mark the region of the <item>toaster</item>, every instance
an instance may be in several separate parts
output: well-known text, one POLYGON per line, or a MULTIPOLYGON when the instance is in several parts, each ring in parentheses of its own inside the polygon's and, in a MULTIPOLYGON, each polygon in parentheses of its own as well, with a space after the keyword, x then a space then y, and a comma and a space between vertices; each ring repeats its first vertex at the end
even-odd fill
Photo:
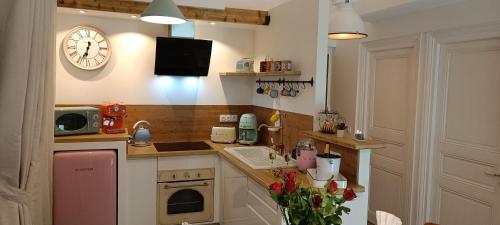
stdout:
POLYGON ((211 140, 212 141, 216 143, 228 143, 230 144, 235 142, 236 140, 236 128, 234 127, 212 127, 211 140))

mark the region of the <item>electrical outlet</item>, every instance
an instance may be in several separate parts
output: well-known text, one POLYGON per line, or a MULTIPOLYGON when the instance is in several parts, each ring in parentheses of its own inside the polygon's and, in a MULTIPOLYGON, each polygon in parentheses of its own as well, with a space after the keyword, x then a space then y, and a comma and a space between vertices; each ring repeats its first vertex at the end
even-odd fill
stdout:
POLYGON ((232 122, 237 123, 238 121, 238 115, 230 115, 229 118, 229 122, 232 122))
POLYGON ((237 123, 238 121, 238 115, 231 115, 221 114, 219 118, 220 123, 237 123))

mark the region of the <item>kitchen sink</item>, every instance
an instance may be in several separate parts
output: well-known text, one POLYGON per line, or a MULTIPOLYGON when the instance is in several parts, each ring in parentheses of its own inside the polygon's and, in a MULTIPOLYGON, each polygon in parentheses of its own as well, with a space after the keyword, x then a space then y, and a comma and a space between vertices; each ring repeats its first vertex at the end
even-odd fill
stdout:
POLYGON ((273 167, 296 167, 295 159, 291 161, 287 164, 283 156, 277 155, 272 165, 269 157, 269 153, 275 151, 269 147, 261 146, 252 146, 250 147, 228 147, 224 150, 249 166, 253 169, 270 169, 273 167))

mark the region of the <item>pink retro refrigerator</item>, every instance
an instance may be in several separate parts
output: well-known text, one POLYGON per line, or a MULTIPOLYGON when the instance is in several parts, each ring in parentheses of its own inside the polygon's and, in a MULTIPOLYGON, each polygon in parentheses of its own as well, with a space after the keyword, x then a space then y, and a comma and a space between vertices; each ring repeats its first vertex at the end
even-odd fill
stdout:
POLYGON ((100 150, 96 151, 77 151, 57 152, 54 154, 53 169, 53 196, 54 204, 53 209, 54 225, 116 225, 117 191, 116 169, 117 165, 116 160, 116 152, 111 150, 100 150))

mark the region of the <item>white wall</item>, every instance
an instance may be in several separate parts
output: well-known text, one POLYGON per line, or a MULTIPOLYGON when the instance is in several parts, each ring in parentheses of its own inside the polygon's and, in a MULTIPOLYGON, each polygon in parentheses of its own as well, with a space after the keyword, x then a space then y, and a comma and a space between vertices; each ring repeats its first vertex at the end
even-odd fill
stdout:
MULTIPOLYGON (((363 41, 374 40, 405 35, 437 30, 491 22, 496 21, 500 21, 500 1, 496 0, 470 0, 441 7, 376 22, 367 24, 367 28, 369 33, 369 39, 363 41)), ((334 61, 334 67, 332 99, 332 106, 347 118, 348 124, 354 125, 356 108, 356 91, 358 63, 358 49, 359 45, 362 41, 338 41, 334 61)))
POLYGON ((137 20, 118 18, 109 18, 69 14, 58 12, 56 22, 57 39, 56 88, 56 104, 98 104, 110 101, 118 101, 127 104, 156 104, 167 105, 171 104, 184 105, 248 105, 252 104, 253 80, 247 78, 229 79, 221 79, 217 74, 222 71, 234 71, 235 63, 239 58, 253 56, 254 36, 254 30, 246 28, 233 27, 226 27, 218 24, 214 26, 204 25, 197 25, 196 32, 196 38, 214 40, 209 76, 199 78, 157 77, 153 75, 154 68, 155 36, 167 36, 168 32, 166 26, 150 24, 137 20), (112 46, 112 56, 105 68, 95 71, 83 71, 71 65, 66 59, 61 48, 61 41, 69 30, 80 24, 89 24, 98 27, 108 35, 112 46))
MULTIPOLYGON (((291 0, 270 10, 271 22, 268 27, 261 27, 257 28, 255 38, 255 71, 259 70, 259 62, 265 59, 266 56, 270 56, 275 60, 292 60, 294 69, 303 72, 300 77, 286 79, 307 80, 313 78, 320 82, 315 82, 316 86, 312 88, 309 86, 305 90, 301 88, 298 97, 285 97, 281 96, 277 99, 273 99, 268 96, 257 94, 255 90, 259 87, 255 83, 253 92, 253 101, 254 105, 279 109, 311 115, 314 115, 317 111, 315 103, 315 91, 318 85, 324 85, 324 81, 321 83, 325 76, 326 71, 326 55, 327 51, 326 24, 317 22, 319 21, 320 6, 328 6, 328 2, 321 0, 310 1, 296 0, 291 0), (323 32, 325 38, 318 38, 319 32, 323 32), (325 69, 319 70, 317 68, 320 63, 325 69), (323 56, 318 58, 318 54, 323 56)), ((264 80, 277 79, 274 77, 262 78, 264 80)), ((324 7, 321 9, 326 12, 324 7)))

